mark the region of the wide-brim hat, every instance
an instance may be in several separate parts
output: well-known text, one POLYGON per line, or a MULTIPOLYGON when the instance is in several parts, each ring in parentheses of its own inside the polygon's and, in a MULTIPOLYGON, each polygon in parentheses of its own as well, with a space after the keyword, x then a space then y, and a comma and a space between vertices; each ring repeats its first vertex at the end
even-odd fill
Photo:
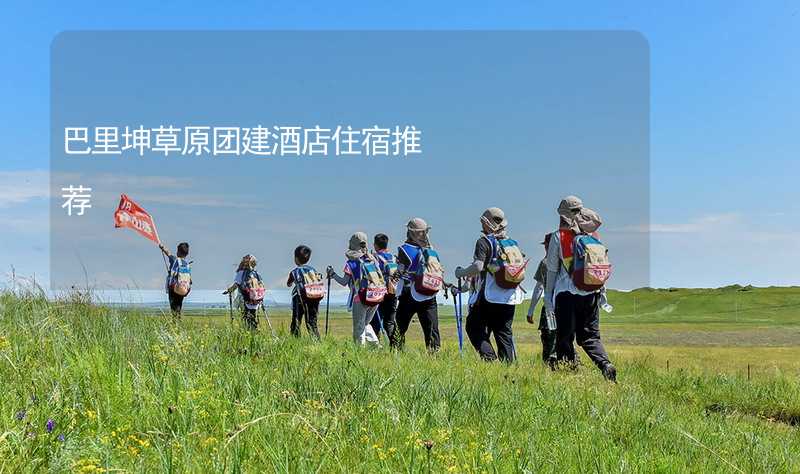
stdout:
POLYGON ((495 207, 490 207, 484 211, 481 217, 481 222, 486 223, 493 229, 502 229, 506 227, 508 223, 503 210, 499 208, 495 207))
POLYGON ((407 224, 407 229, 411 231, 418 232, 424 232, 430 230, 431 228, 423 218, 415 217, 410 220, 407 224))

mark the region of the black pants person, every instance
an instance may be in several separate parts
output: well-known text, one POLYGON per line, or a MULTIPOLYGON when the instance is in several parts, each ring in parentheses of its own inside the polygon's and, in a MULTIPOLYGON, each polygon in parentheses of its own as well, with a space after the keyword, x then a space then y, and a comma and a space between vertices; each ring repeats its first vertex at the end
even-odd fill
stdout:
POLYGON ((422 328, 427 349, 431 352, 435 352, 439 350, 441 344, 438 323, 438 305, 435 297, 424 301, 416 301, 411 295, 409 290, 405 290, 399 298, 396 316, 396 328, 394 332, 391 344, 394 347, 399 349, 403 347, 405 343, 405 335, 408 329, 413 316, 416 314, 422 328))
POLYGON ((547 316, 546 318, 547 313, 544 304, 541 309, 539 325, 540 336, 542 347, 542 360, 548 365, 553 366, 557 360, 556 341, 557 343, 557 330, 548 329, 547 316))
POLYGON ((608 355, 601 341, 599 330, 599 304, 600 294, 578 295, 567 292, 560 292, 556 298, 555 305, 555 311, 557 326, 557 331, 556 351, 558 360, 573 364, 577 364, 577 355, 574 348, 573 341, 582 347, 591 360, 602 370, 610 363, 608 355))
POLYGON ((298 295, 294 295, 292 301, 292 319, 290 329, 292 335, 298 337, 302 334, 300 328, 304 317, 306 328, 311 336, 318 340, 320 339, 318 328, 318 315, 320 300, 307 300, 298 295))
POLYGON ((376 313, 370 323, 376 335, 380 336, 382 327, 389 341, 390 345, 393 345, 394 335, 396 329, 397 295, 387 294, 384 299, 379 305, 376 313))
POLYGON ((513 341, 512 326, 516 305, 492 303, 487 301, 482 292, 476 303, 471 306, 467 315, 465 328, 470 341, 483 360, 492 361, 499 359, 505 362, 513 362, 515 358, 515 350, 513 341), (490 338, 493 334, 497 347, 497 353, 491 343, 490 338))
POLYGON ((171 288, 168 292, 168 298, 171 312, 174 318, 180 319, 184 297, 175 293, 174 293, 171 288))
POLYGON ((257 308, 251 309, 245 306, 242 314, 243 320, 247 328, 251 330, 256 330, 258 326, 257 308))

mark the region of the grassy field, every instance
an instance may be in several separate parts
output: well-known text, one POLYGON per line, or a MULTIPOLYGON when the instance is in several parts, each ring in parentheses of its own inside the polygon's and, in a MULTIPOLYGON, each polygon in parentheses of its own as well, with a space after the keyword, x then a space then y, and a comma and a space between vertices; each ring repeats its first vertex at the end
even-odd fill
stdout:
POLYGON ((160 315, 31 297, 0 295, 0 472, 40 471, 229 472, 687 472, 800 472, 800 369, 797 359, 800 324, 800 289, 726 289, 716 290, 643 290, 609 295, 616 311, 603 317, 604 337, 620 370, 620 385, 607 384, 593 367, 551 373, 536 360, 536 329, 524 323, 522 307, 514 329, 522 358, 512 366, 481 363, 470 348, 459 358, 451 307, 442 307, 443 352, 431 357, 421 349, 421 331, 415 323, 410 331, 411 346, 402 353, 354 347, 349 341, 349 319, 339 311, 331 319, 332 336, 319 343, 286 337, 286 311, 271 314, 280 338, 273 340, 267 330, 252 334, 229 322, 226 312, 193 312, 177 325, 160 315))

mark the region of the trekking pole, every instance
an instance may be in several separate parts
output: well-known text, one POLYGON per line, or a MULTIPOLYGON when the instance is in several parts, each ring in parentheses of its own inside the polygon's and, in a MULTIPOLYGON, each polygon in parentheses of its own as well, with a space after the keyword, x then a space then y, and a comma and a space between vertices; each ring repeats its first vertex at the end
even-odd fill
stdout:
POLYGON ((233 309, 232 304, 232 295, 229 291, 228 293, 229 303, 229 314, 231 323, 233 323, 234 319, 233 309))
POLYGON ((459 352, 462 357, 463 355, 463 339, 462 316, 462 300, 461 293, 462 283, 462 279, 458 277, 457 296, 454 296, 454 304, 456 308, 456 318, 457 328, 459 347, 459 352))
POLYGON ((269 317, 267 313, 267 310, 265 305, 262 301, 261 306, 262 308, 265 316, 265 320, 266 320, 271 332, 273 338, 277 340, 278 339, 276 334, 274 330, 269 317))
POLYGON ((329 317, 330 301, 331 279, 330 273, 328 271, 327 280, 326 306, 325 327, 325 334, 327 338, 329 327, 329 317))

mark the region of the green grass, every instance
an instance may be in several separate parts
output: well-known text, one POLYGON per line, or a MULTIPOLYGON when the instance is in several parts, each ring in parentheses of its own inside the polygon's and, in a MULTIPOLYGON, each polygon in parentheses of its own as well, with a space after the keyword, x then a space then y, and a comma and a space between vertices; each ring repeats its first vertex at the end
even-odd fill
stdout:
MULTIPOLYGON (((778 367, 749 381, 741 370, 713 371, 723 351, 779 351, 787 347, 763 345, 701 346, 702 339, 682 346, 665 343, 635 345, 650 337, 633 329, 660 327, 666 335, 696 330, 711 334, 796 328, 800 291, 771 289, 742 292, 727 289, 692 297, 699 290, 649 291, 610 295, 617 310, 603 321, 608 333, 632 331, 628 344, 608 343, 620 370, 620 385, 607 384, 592 367, 551 373, 535 360, 535 329, 518 319, 515 326, 522 354, 520 362, 511 366, 481 363, 470 348, 459 358, 449 309, 442 307, 444 350, 428 357, 417 340, 404 353, 354 347, 349 340, 349 320, 338 312, 332 320, 333 336, 320 343, 285 336, 286 313, 272 315, 281 337, 274 341, 265 330, 253 335, 228 322, 226 314, 189 315, 178 325, 151 314, 3 294, 0 304, 0 471, 274 472, 654 472, 796 472, 800 470, 800 383, 791 369, 778 367), (657 352, 679 355, 701 352, 707 357, 703 367, 682 368, 673 359, 669 371, 657 352), (743 299, 741 308, 726 314, 731 291, 743 299), (52 434, 45 429, 48 418, 56 423, 52 434)), ((409 338, 420 340, 419 326, 413 326, 409 338)))

